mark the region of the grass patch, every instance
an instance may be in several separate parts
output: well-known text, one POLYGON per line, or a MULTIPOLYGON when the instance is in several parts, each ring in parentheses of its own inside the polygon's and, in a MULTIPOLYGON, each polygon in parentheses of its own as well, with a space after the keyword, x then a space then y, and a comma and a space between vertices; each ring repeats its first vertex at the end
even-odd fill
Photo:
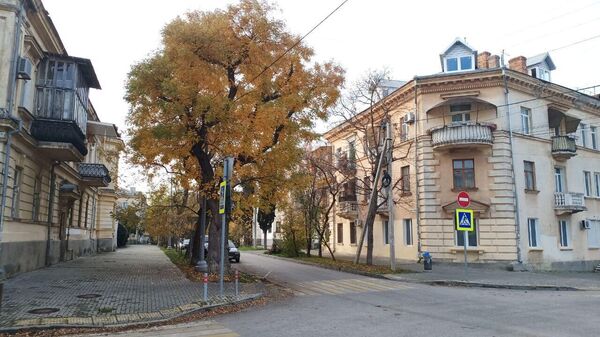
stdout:
MULTIPOLYGON (((409 271, 397 269, 396 271, 392 271, 388 266, 359 264, 354 264, 352 261, 336 259, 335 261, 329 258, 313 256, 309 257, 302 253, 303 255, 296 257, 290 257, 293 259, 309 263, 334 269, 341 271, 367 273, 377 275, 397 273, 404 273, 409 271)), ((273 254, 276 256, 290 258, 282 254, 273 254)))
MULTIPOLYGON (((161 247, 161 249, 170 260, 174 264, 183 272, 188 279, 194 282, 202 283, 203 274, 195 270, 195 266, 191 265, 188 258, 183 252, 172 249, 168 249, 161 247)), ((239 277, 240 283, 252 283, 257 282, 257 278, 251 275, 240 272, 239 277)), ((210 282, 219 282, 219 275, 217 271, 216 273, 209 273, 208 278, 210 282)), ((234 282, 233 268, 230 274, 224 274, 224 282, 234 282)))

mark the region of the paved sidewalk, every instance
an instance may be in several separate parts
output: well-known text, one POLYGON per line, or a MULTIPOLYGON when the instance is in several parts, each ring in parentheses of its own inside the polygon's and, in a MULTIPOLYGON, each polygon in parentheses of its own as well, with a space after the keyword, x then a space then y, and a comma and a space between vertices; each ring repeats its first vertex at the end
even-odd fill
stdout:
POLYGON ((18 327, 81 326, 106 326, 165 320, 190 312, 213 306, 244 300, 255 296, 244 291, 244 287, 240 296, 235 297, 232 285, 227 285, 226 297, 210 296, 218 292, 216 283, 209 285, 209 302, 202 302, 203 292, 202 284, 190 281, 184 275, 166 256, 158 247, 149 245, 133 245, 114 252, 87 257, 22 274, 6 281, 4 291, 4 301, 0 314, 0 330, 18 327), (53 312, 42 314, 30 312, 36 309, 47 309, 53 312))

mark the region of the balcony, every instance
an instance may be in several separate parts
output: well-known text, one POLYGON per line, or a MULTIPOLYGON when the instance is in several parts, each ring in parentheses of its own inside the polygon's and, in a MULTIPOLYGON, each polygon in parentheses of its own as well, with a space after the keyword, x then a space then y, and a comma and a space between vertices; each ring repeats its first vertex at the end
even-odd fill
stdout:
POLYGON ((562 135, 564 136, 556 136, 552 137, 552 155, 556 160, 560 161, 564 161, 576 155, 576 148, 575 139, 570 136, 562 135))
POLYGON ((458 122, 430 129, 429 132, 432 138, 432 145, 434 150, 438 150, 448 148, 468 147, 477 146, 489 146, 493 145, 493 132, 496 128, 496 124, 485 123, 463 122, 458 122))
POLYGON ((31 129, 31 135, 38 140, 38 147, 42 153, 53 160, 66 161, 81 161, 87 153, 85 141, 85 137, 77 124, 73 121, 67 121, 37 118, 32 122, 31 129))
POLYGON ((105 165, 101 164, 80 163, 78 167, 79 174, 82 178, 83 182, 89 186, 96 187, 107 187, 111 181, 110 175, 108 170, 105 165))
POLYGON ((571 214, 587 210, 585 206, 585 199, 583 193, 571 193, 555 192, 555 201, 554 205, 555 213, 558 215, 569 213, 571 214))
POLYGON ((339 201, 338 206, 337 215, 343 218, 354 220, 358 217, 358 205, 357 201, 339 201))

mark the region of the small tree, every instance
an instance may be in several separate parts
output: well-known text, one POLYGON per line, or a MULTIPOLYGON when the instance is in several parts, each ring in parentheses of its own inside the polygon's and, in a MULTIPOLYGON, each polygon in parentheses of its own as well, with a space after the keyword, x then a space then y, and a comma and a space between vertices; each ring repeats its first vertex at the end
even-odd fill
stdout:
POLYGON ((272 224, 275 218, 275 204, 270 204, 267 209, 268 210, 259 209, 258 214, 258 222, 259 226, 263 232, 264 242, 264 248, 267 249, 267 232, 272 229, 272 224))

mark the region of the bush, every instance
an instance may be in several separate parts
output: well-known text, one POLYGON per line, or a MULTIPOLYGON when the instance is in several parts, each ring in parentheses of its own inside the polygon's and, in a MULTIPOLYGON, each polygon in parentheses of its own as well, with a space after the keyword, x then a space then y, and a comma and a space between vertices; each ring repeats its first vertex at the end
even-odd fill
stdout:
POLYGON ((276 240, 274 239, 270 249, 269 248, 268 254, 280 254, 282 253, 282 249, 280 248, 281 242, 280 244, 280 240, 276 240))
POLYGON ((122 247, 126 246, 129 235, 129 233, 125 226, 118 224, 117 237, 117 247, 122 247))

